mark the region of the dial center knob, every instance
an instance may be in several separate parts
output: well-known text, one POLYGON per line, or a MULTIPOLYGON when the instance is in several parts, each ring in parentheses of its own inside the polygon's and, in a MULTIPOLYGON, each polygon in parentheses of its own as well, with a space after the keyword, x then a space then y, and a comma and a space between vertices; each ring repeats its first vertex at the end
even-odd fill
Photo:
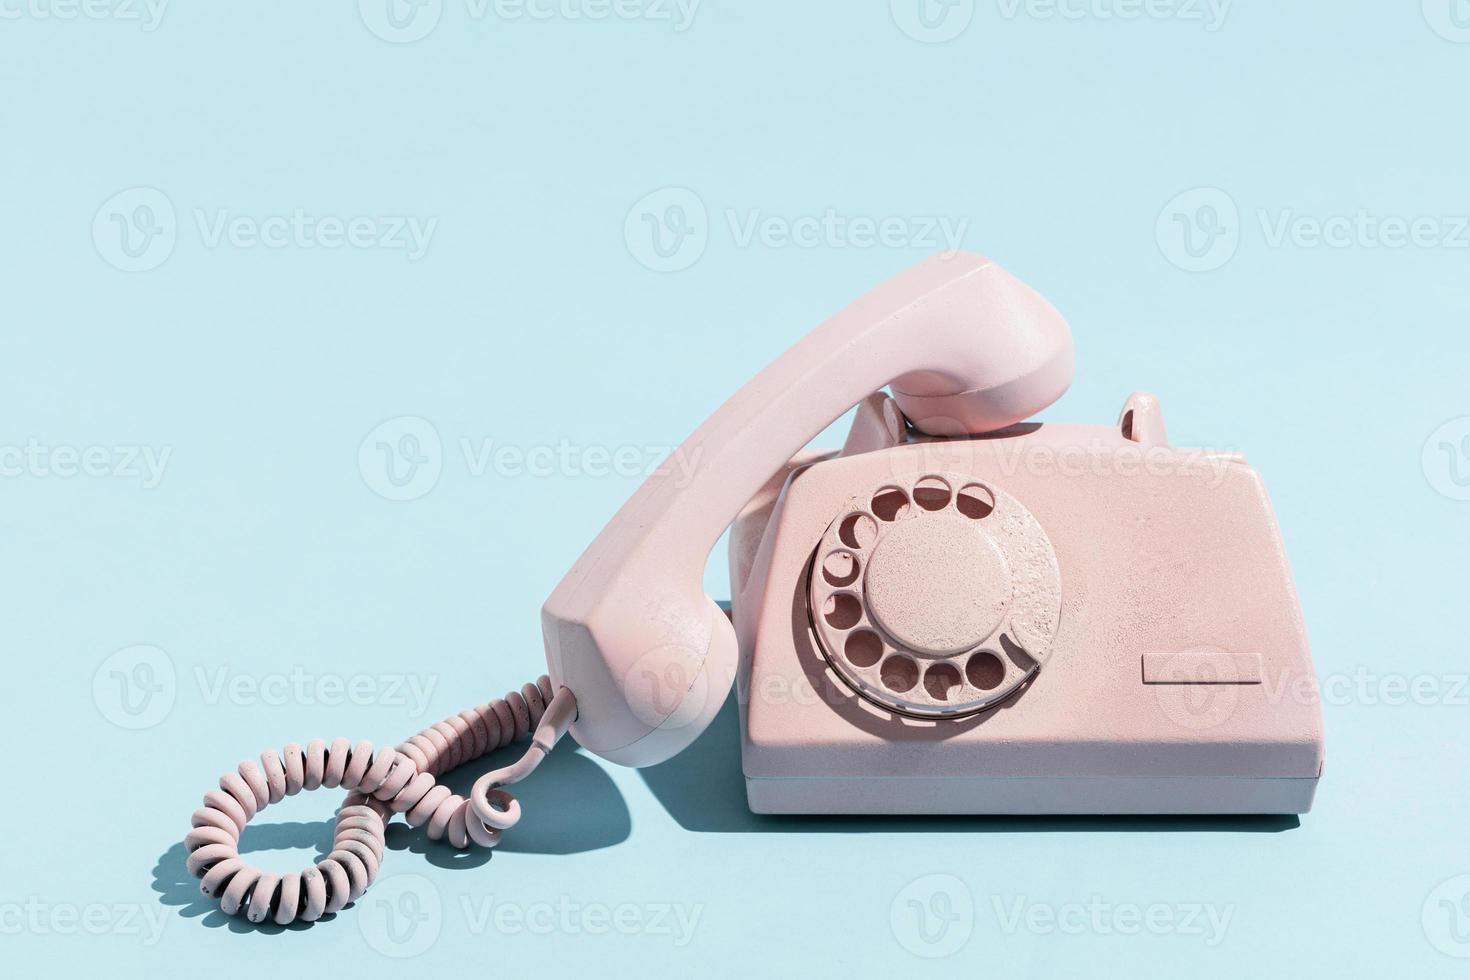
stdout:
POLYGON ((1010 570, 1002 552, 976 522, 956 513, 925 514, 899 522, 880 539, 865 573, 864 590, 869 613, 899 644, 920 655, 951 656, 979 645, 1001 625, 1012 590, 1010 570))

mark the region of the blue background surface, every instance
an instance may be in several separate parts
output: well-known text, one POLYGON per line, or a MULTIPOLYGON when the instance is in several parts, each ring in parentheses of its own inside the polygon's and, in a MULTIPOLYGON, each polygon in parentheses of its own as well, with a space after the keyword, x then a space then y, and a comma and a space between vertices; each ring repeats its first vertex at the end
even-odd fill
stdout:
MULTIPOLYGON (((921 21, 911 1, 807 4, 703 0, 686 24, 673 6, 633 0, 596 19, 596 7, 430 2, 388 21, 384 2, 168 4, 159 18, 123 2, 0 1, 0 525, 7 751, 0 823, 0 942, 13 972, 348 975, 448 970, 598 975, 650 968, 717 974, 1256 975, 1462 975, 1470 949, 1464 557, 1470 544, 1470 337, 1464 93, 1470 76, 1470 10, 1463 4, 1233 3, 1221 10, 1192 4, 936 2, 921 21), (340 734, 389 743, 540 672, 539 603, 656 457, 797 337, 853 297, 936 248, 934 217, 1047 295, 1073 323, 1078 381, 1045 418, 1108 424, 1133 389, 1159 394, 1173 441, 1243 450, 1266 478, 1291 555, 1325 696, 1328 764, 1313 813, 1297 821, 1045 820, 792 821, 747 815, 729 712, 689 754, 650 774, 614 768, 566 746, 522 795, 530 815, 493 857, 462 857, 399 828, 378 890, 331 922, 271 935, 227 919, 196 895, 178 846, 200 794, 233 762, 289 740, 340 734), (418 472, 376 454, 424 431, 418 472), (866 242, 861 223, 887 220, 888 242, 866 242)), ((246 836, 257 860, 283 871, 303 866, 328 839, 332 792, 287 800, 246 836)), ((721 547, 707 574, 712 595, 727 595, 721 547)))

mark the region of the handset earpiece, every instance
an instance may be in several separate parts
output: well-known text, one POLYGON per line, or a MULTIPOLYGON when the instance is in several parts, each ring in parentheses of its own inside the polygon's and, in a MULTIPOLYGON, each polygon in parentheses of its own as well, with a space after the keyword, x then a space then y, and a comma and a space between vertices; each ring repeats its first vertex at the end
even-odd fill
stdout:
POLYGON ((582 555, 542 608, 543 633, 552 682, 575 693, 578 716, 570 731, 584 747, 618 764, 653 765, 679 752, 701 733, 719 709, 733 681, 738 648, 732 626, 702 588, 704 564, 720 535, 771 474, 852 405, 887 384, 913 426, 931 435, 979 434, 1005 428, 1041 410, 1060 397, 1072 380, 1073 349, 1066 321, 1044 298, 988 260, 965 252, 932 257, 868 293, 810 333, 739 390, 674 452, 679 465, 664 467, 647 480, 582 555))

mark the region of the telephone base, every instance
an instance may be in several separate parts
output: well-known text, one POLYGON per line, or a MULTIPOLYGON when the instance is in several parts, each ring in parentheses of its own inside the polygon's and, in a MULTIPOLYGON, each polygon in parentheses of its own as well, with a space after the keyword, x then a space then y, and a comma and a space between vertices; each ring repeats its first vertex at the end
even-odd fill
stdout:
POLYGON ((815 815, 859 814, 868 815, 1138 815, 1302 814, 1310 811, 1318 778, 1260 778, 1160 777, 1126 778, 1078 777, 957 777, 928 778, 802 777, 746 777, 747 797, 751 811, 758 814, 815 815))
POLYGON ((1123 465, 1136 436, 1159 437, 1135 396, 1120 428, 1046 424, 970 441, 917 442, 794 464, 791 474, 756 499, 731 529, 733 616, 742 655, 737 679, 743 720, 742 761, 752 811, 789 814, 1291 814, 1309 811, 1323 766, 1322 717, 1304 624, 1281 538, 1259 475, 1239 456, 1148 445, 1149 467, 1123 465), (1080 446, 1097 465, 1067 477, 1016 460, 1074 456, 1080 446), (987 491, 987 506, 966 508, 966 487, 987 491), (1209 459, 1203 470, 1184 472, 1186 459, 1209 459), (974 546, 977 525, 990 548, 974 546))

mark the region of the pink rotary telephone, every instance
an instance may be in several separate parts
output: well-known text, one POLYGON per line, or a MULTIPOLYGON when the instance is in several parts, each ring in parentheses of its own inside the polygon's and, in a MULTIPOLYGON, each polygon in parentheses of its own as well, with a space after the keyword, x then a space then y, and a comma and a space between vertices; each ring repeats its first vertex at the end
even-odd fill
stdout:
POLYGON ((685 486, 676 467, 650 477, 593 542, 548 599, 541 614, 550 677, 432 726, 394 749, 341 739, 270 751, 226 774, 192 817, 187 866, 226 913, 282 923, 314 920, 359 898, 377 874, 392 813, 457 846, 494 846, 521 813, 503 787, 526 777, 569 729, 583 747, 615 763, 647 767, 679 753, 707 727, 738 678, 748 803, 755 812, 928 814, 1187 813, 1301 813, 1309 810, 1323 763, 1321 717, 1302 617, 1278 530, 1259 477, 1239 455, 1168 447, 1157 401, 1135 393, 1115 427, 1020 424, 1066 391, 1074 356, 1066 322, 1044 299, 988 260, 960 253, 928 259, 863 297, 795 345, 736 394, 675 452, 699 463, 685 486), (319 786, 347 790, 330 855, 299 874, 267 874, 244 863, 237 845, 245 824, 266 805, 319 786), (518 763, 482 776, 467 801, 436 781, 447 770, 529 735, 532 744, 518 763), (700 586, 709 552, 728 527, 733 610, 729 618, 700 586), (806 443, 855 404, 857 417, 840 453, 805 451, 806 443))

